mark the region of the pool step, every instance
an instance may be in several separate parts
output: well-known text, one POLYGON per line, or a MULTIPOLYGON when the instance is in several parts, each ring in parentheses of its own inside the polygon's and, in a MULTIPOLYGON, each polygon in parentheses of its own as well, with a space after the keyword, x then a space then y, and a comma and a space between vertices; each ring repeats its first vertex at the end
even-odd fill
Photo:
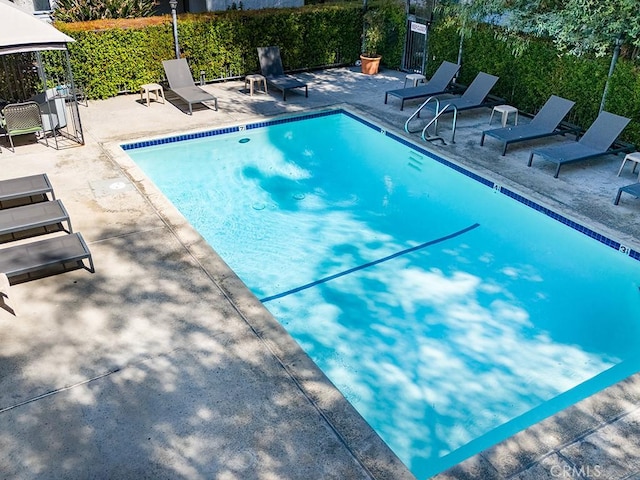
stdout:
POLYGON ((422 166, 424 163, 424 157, 420 155, 416 152, 410 152, 408 158, 408 165, 413 168, 419 171, 422 171, 422 166))

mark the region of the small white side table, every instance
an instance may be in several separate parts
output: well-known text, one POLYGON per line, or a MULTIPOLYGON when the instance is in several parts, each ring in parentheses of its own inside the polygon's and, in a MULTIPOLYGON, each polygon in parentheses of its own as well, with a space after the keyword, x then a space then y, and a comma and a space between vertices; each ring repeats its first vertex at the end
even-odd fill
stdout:
POLYGON ((254 90, 254 84, 257 83, 259 88, 262 83, 264 93, 268 93, 267 88, 266 78, 262 75, 258 74, 251 74, 245 76, 245 91, 247 88, 247 84, 249 84, 250 96, 253 96, 254 90))
POLYGON ((407 74, 405 78, 404 85, 405 89, 406 87, 407 83, 410 79, 412 81, 413 87, 417 87, 418 83, 423 82, 426 78, 424 75, 416 73, 412 73, 414 74, 407 74))
POLYGON ((508 105, 498 105, 493 108, 490 118, 489 124, 491 124, 495 112, 501 113, 501 119, 502 127, 506 126, 508 120, 508 116, 511 112, 515 114, 515 119, 514 124, 517 125, 518 117, 518 108, 508 105))
POLYGON ((159 101, 159 97, 162 97, 162 103, 165 104, 165 99, 163 90, 162 86, 156 83, 145 84, 141 85, 140 92, 141 100, 144 100, 146 94, 146 104, 148 108, 150 101, 150 94, 153 93, 155 94, 155 102, 159 101))
MULTIPOLYGON (((633 162, 632 174, 633 172, 634 174, 637 166, 640 162, 640 152, 634 152, 626 155, 623 160, 619 169, 617 176, 621 176, 620 175, 627 161, 633 162)), ((640 173, 639 171, 638 178, 638 182, 640 182, 640 173)))

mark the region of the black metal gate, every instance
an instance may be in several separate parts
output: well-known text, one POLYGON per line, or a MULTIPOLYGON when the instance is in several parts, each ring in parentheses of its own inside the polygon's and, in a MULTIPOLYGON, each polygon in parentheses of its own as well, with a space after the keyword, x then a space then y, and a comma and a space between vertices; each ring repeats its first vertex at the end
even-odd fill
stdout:
POLYGON ((402 67, 403 71, 419 73, 423 73, 425 69, 427 52, 428 28, 427 22, 412 15, 409 15, 407 21, 407 33, 405 41, 404 52, 402 67))
POLYGON ((433 19, 433 11, 435 4, 435 0, 422 0, 418 2, 415 0, 408 0, 407 31, 405 41, 403 58, 401 69, 404 71, 424 74, 428 57, 428 39, 429 29, 433 19))

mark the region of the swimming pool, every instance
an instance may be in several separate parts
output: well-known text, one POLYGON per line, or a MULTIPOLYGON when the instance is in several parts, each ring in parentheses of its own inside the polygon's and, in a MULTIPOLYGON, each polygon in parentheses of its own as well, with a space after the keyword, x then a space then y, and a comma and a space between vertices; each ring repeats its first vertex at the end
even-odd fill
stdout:
POLYGON ((418 478, 432 475, 640 369, 637 320, 640 316, 638 253, 600 235, 426 151, 350 113, 338 110, 197 134, 190 138, 176 137, 122 146, 127 152, 260 299, 418 478))

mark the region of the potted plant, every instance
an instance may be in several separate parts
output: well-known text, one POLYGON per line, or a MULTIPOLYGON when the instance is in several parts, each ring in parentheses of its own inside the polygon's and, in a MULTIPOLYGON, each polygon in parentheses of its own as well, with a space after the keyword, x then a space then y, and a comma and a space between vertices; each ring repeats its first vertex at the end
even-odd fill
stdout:
POLYGON ((385 25, 383 12, 378 9, 368 9, 363 16, 363 33, 362 52, 360 56, 362 74, 377 74, 382 56, 378 52, 379 48, 383 45, 384 37, 384 31, 385 25))

